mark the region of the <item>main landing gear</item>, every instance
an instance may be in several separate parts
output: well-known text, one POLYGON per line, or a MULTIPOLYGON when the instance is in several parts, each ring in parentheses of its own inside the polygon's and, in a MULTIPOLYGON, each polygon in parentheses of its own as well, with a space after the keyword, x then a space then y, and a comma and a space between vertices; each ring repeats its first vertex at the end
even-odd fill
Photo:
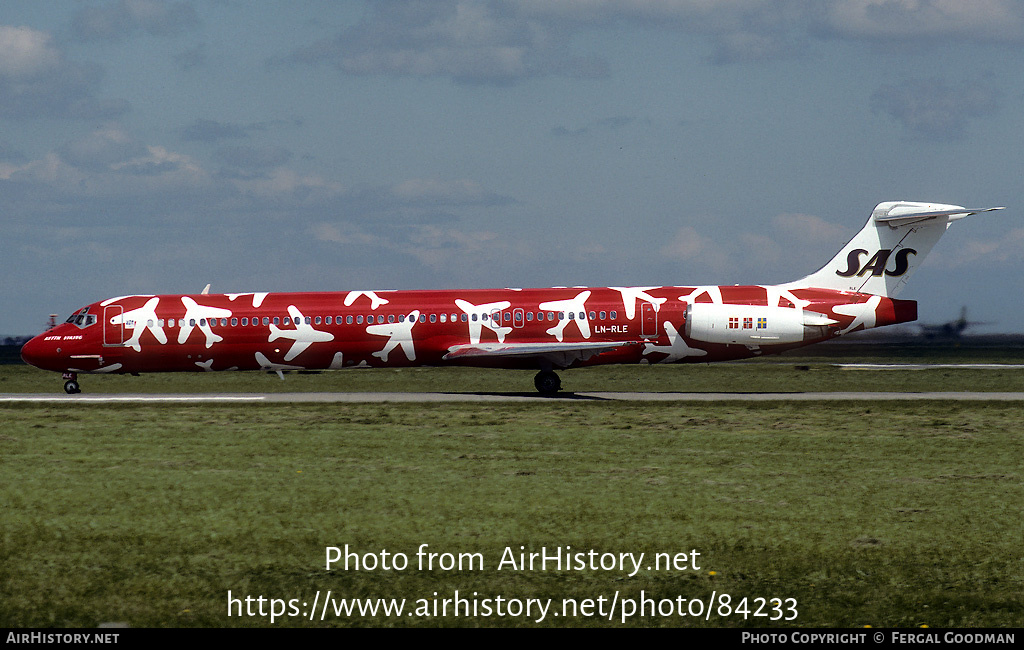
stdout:
POLYGON ((561 382, 559 377, 553 370, 543 370, 536 375, 534 381, 537 391, 543 395, 555 395, 561 388, 561 382))
POLYGON ((80 386, 77 380, 77 373, 72 372, 63 373, 63 378, 67 380, 64 385, 65 392, 69 394, 76 394, 81 392, 80 386))

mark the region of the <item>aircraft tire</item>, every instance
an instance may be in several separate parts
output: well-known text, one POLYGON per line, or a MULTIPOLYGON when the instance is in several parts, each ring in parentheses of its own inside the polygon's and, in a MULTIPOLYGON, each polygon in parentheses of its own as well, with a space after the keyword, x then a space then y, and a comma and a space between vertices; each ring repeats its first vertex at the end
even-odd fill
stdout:
POLYGON ((70 380, 64 383, 64 389, 67 394, 76 394, 81 392, 81 389, 77 381, 73 380, 70 380))
POLYGON ((561 388, 560 378, 553 370, 540 371, 536 376, 534 380, 535 386, 538 392, 544 395, 552 395, 557 393, 561 388))

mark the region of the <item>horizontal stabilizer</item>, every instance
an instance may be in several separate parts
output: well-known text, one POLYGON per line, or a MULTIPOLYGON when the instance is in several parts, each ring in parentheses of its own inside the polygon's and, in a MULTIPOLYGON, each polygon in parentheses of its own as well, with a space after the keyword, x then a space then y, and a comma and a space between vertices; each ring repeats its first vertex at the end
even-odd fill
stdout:
POLYGON ((907 203, 898 203, 886 210, 876 210, 872 216, 875 222, 884 223, 892 227, 896 227, 909 224, 923 222, 933 219, 948 217, 952 221, 975 214, 1005 209, 1005 207, 997 207, 981 209, 969 209, 956 206, 942 206, 954 209, 934 210, 920 210, 923 204, 907 203))

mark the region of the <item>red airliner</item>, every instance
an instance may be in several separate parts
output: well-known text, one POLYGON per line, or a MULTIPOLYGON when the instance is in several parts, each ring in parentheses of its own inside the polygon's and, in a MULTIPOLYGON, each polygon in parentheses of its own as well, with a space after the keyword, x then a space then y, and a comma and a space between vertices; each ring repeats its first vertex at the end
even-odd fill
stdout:
POLYGON ((452 365, 536 369, 535 386, 540 393, 553 394, 562 388, 556 369, 603 364, 695 362, 730 360, 780 352, 859 330, 916 320, 917 302, 893 298, 953 220, 999 208, 974 210, 952 205, 900 201, 878 204, 864 228, 822 269, 802 279, 782 285, 619 287, 418 291, 355 291, 304 293, 250 293, 122 296, 93 303, 72 314, 67 321, 30 340, 22 349, 22 359, 35 367, 64 373, 66 393, 79 393, 78 373, 131 373, 187 371, 328 369, 452 365))

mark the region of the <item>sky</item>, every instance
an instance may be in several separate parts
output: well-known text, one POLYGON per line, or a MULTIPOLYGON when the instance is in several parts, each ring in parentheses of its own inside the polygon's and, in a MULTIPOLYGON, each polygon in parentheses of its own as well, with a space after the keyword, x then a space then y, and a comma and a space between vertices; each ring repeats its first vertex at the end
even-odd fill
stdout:
POLYGON ((803 277, 823 265, 863 226, 875 204, 893 199, 1008 208, 956 222, 899 296, 918 300, 921 323, 954 320, 965 305, 970 319, 991 323, 981 331, 1024 332, 1024 3, 1014 0, 690 0, 357 1, 8 0, 0 11, 0 336, 41 332, 49 313, 67 314, 93 301, 128 294, 219 292, 781 283, 803 277))

